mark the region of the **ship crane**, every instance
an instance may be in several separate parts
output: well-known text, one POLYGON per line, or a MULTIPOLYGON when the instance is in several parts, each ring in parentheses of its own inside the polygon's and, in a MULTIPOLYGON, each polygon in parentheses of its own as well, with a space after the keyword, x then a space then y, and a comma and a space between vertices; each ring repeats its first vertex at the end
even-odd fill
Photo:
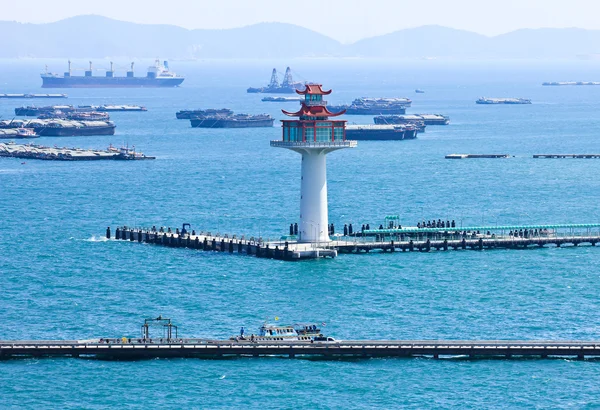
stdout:
POLYGON ((270 82, 268 86, 270 88, 279 88, 279 82, 277 72, 278 71, 274 68, 272 72, 272 74, 270 82))

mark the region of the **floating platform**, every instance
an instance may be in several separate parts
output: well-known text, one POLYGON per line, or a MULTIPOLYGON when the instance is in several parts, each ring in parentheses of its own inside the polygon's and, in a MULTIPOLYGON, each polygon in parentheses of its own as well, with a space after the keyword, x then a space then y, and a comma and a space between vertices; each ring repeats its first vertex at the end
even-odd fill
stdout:
POLYGON ((270 341, 260 342, 180 338, 172 339, 156 339, 151 342, 140 339, 124 337, 120 339, 66 340, 44 340, 0 341, 0 359, 55 357, 69 357, 123 360, 162 358, 217 358, 274 356, 294 358, 305 357, 317 357, 326 359, 392 357, 471 358, 573 358, 580 359, 600 357, 600 341, 508 340, 354 340, 326 342, 290 341, 270 341))
POLYGON ((492 105, 503 104, 507 104, 511 105, 516 104, 518 105, 523 104, 532 104, 532 101, 530 99, 522 98, 491 98, 483 97, 476 100, 476 104, 492 105))
POLYGON ((535 154, 534 153, 533 158, 561 158, 559 159, 569 158, 574 159, 572 158, 581 159, 598 159, 600 158, 600 154, 535 154))
POLYGON ((439 114, 407 114, 405 115, 398 115, 376 116, 374 118, 374 124, 404 124, 417 123, 421 122, 427 125, 448 125, 450 122, 450 117, 439 114))
POLYGON ((476 159, 485 158, 492 159, 504 158, 508 158, 512 157, 508 154, 450 154, 445 156, 446 159, 469 159, 473 158, 476 159))
MULTIPOLYGON (((563 224, 561 225, 530 225, 441 228, 419 228, 415 227, 365 230, 356 234, 360 236, 339 237, 329 242, 301 243, 284 239, 272 241, 260 238, 204 232, 197 233, 193 230, 180 235, 179 228, 174 232, 169 228, 165 231, 161 230, 124 227, 115 228, 114 239, 153 244, 161 246, 174 247, 252 256, 290 261, 326 257, 337 257, 339 253, 386 252, 421 252, 458 250, 511 249, 522 249, 530 247, 596 245, 600 240, 600 224, 563 224), (538 230, 536 235, 527 232, 538 230), (515 232, 512 236, 509 231, 515 232)), ((106 238, 111 238, 111 229, 107 228, 106 238)))
POLYGON ((116 126, 112 121, 79 121, 56 119, 37 119, 35 120, 0 120, 0 129, 23 128, 33 129, 38 136, 85 136, 108 135, 114 135, 116 126))
POLYGON ((544 86, 593 86, 600 85, 600 82, 545 82, 541 84, 544 86))
POLYGON ((6 157, 26 159, 54 160, 65 161, 113 160, 140 160, 155 159, 155 157, 150 157, 128 148, 123 148, 119 149, 110 147, 106 150, 98 150, 75 148, 66 148, 50 147, 30 144, 0 143, 0 157, 6 157))
POLYGON ((0 98, 7 99, 33 99, 46 98, 44 99, 51 98, 68 98, 68 94, 0 94, 0 98))

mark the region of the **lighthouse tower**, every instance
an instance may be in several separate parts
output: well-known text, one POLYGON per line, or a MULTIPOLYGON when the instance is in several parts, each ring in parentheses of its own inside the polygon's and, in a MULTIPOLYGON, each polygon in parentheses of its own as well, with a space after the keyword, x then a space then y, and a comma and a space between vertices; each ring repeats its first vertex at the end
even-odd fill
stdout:
POLYGON ((330 242, 329 233, 326 168, 326 155, 330 152, 344 148, 351 148, 357 145, 357 141, 345 141, 345 120, 330 120, 329 117, 334 117, 344 114, 345 110, 337 113, 329 112, 326 106, 327 102, 323 99, 323 95, 329 95, 331 91, 323 91, 321 84, 307 84, 304 90, 295 92, 305 97, 298 112, 281 111, 291 117, 299 117, 294 120, 283 120, 283 138, 279 141, 271 141, 271 146, 290 149, 302 155, 301 174, 301 189, 299 235, 298 242, 312 243, 330 242))

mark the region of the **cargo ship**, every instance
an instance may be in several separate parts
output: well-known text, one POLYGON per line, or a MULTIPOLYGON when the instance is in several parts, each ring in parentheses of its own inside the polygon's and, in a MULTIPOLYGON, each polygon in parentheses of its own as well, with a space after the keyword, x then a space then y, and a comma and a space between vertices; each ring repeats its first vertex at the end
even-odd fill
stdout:
POLYGON ((199 109, 197 110, 183 110, 176 112, 176 119, 190 119, 193 117, 212 116, 219 115, 224 116, 233 115, 233 111, 229 109, 224 108, 222 109, 209 109, 203 110, 199 109))
POLYGON ((84 136, 107 135, 114 135, 116 126, 110 121, 78 121, 55 119, 47 120, 38 119, 34 120, 4 120, 0 121, 0 129, 5 129, 24 128, 31 129, 40 136, 84 136))
POLYGON ((46 71, 41 74, 42 82, 42 88, 118 88, 127 87, 131 88, 156 87, 175 87, 180 85, 185 78, 169 71, 167 60, 162 65, 159 60, 156 60, 154 65, 149 67, 145 77, 135 77, 133 69, 135 64, 132 61, 130 70, 126 72, 126 76, 115 76, 112 61, 110 64, 110 69, 106 71, 104 76, 94 76, 92 62, 89 62, 89 69, 85 70, 84 76, 72 76, 71 61, 68 62, 68 71, 62 75, 46 71))
POLYGON ((384 140, 403 140, 416 139, 418 130, 416 126, 407 124, 408 125, 374 125, 368 124, 370 125, 346 125, 346 139, 351 140, 375 141, 384 140))
POLYGON ((406 114, 406 108, 411 106, 412 101, 407 98, 356 98, 350 105, 328 106, 329 111, 335 111, 346 110, 346 115, 372 115, 395 114, 406 114))
POLYGON ((447 125, 451 122, 448 116, 437 114, 409 114, 407 115, 396 115, 378 116, 374 117, 374 124, 410 124, 417 123, 421 122, 426 125, 447 125))
POLYGON ((492 98, 482 97, 475 101, 478 104, 532 104, 531 99, 521 98, 492 98))
POLYGON ((247 93, 284 93, 293 94, 297 90, 302 88, 303 84, 299 82, 294 82, 292 76, 290 67, 287 67, 285 72, 283 80, 280 85, 278 77, 276 68, 273 68, 271 79, 269 84, 265 87, 261 87, 257 88, 251 87, 247 89, 247 93))
POLYGON ((274 122, 274 118, 266 114, 255 115, 241 114, 236 114, 232 115, 213 115, 195 116, 190 119, 191 126, 195 128, 240 128, 263 127, 272 127, 274 122))

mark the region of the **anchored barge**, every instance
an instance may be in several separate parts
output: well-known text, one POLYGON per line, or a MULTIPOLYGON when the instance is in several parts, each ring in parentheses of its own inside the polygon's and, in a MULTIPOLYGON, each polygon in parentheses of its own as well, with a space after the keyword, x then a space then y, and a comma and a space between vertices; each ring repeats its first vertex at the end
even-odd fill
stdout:
POLYGON ((60 111, 61 113, 82 112, 115 112, 119 111, 126 112, 130 112, 147 111, 146 107, 134 105, 81 105, 76 108, 72 105, 54 105, 50 106, 24 106, 15 108, 15 116, 38 116, 44 114, 56 112, 60 111))
POLYGON ((191 117, 190 121, 192 127, 197 128, 240 128, 263 127, 272 127, 274 122, 274 118, 266 114, 255 115, 243 114, 236 114, 232 115, 204 115, 191 117))
POLYGON ((68 71, 62 75, 46 71, 40 75, 43 81, 42 88, 121 88, 126 87, 130 88, 157 87, 175 87, 180 85, 184 81, 184 77, 179 76, 169 70, 167 60, 162 65, 159 60, 156 60, 154 65, 149 67, 147 73, 146 77, 135 77, 133 69, 135 64, 131 62, 131 67, 124 77, 115 76, 115 72, 111 61, 110 65, 110 69, 106 71, 105 76, 94 76, 92 62, 89 63, 89 69, 85 70, 84 76, 76 76, 72 75, 71 61, 68 62, 68 71))
POLYGON ((263 325, 256 334, 247 335, 243 326, 239 335, 228 340, 180 337, 178 328, 170 319, 160 316, 153 319, 145 319, 140 335, 77 340, 0 340, 0 359, 58 357, 91 358, 114 360, 165 358, 210 358, 274 356, 291 358, 302 357, 320 357, 326 359, 383 357, 429 357, 434 359, 475 358, 518 358, 527 357, 544 359, 563 357, 580 359, 600 357, 600 341, 520 340, 340 340, 320 334, 319 326, 314 324, 286 326, 263 325))
POLYGON ((61 98, 68 98, 67 94, 0 94, 0 98, 7 99, 38 99, 40 98, 45 99, 52 98, 50 99, 61 98))
POLYGON ((303 84, 299 82, 294 82, 292 76, 290 67, 287 67, 284 76, 282 83, 280 85, 278 77, 276 68, 273 68, 272 74, 270 82, 266 87, 262 87, 256 88, 251 87, 247 89, 247 93, 284 93, 291 94, 295 93, 297 89, 302 89, 303 84))
POLYGON ((422 123, 425 125, 448 125, 450 122, 450 117, 438 114, 409 114, 405 115, 394 115, 378 116, 374 117, 374 124, 407 124, 422 123))
POLYGON ((116 126, 112 121, 76 121, 57 119, 46 120, 40 119, 34 120, 4 120, 0 121, 0 129, 21 128, 28 128, 32 129, 41 136, 84 136, 107 135, 114 135, 116 126))
POLYGON ((260 101, 267 102, 297 102, 302 101, 302 98, 292 97, 263 97, 260 101))
POLYGON ((509 104, 507 105, 516 104, 532 104, 532 101, 530 99, 522 98, 491 98, 483 97, 476 100, 476 104, 492 105, 499 104, 509 104))
POLYGON ((404 140, 415 139, 420 129, 419 125, 411 124, 383 125, 370 124, 368 125, 346 125, 346 137, 351 140, 363 140, 367 141, 382 140, 404 140))
POLYGON ((600 85, 600 82, 545 82, 541 84, 544 86, 593 86, 600 85))
POLYGON ((75 148, 68 148, 64 147, 60 148, 29 144, 25 145, 10 143, 0 143, 0 157, 8 157, 26 159, 55 160, 64 161, 101 160, 138 160, 155 159, 155 157, 149 157, 140 152, 136 152, 134 148, 122 147, 118 149, 111 146, 106 150, 98 150, 75 148))
POLYGON ((181 110, 176 113, 176 119, 186 119, 190 120, 192 117, 213 116, 219 115, 224 116, 234 115, 233 111, 229 109, 224 108, 222 109, 212 109, 200 110, 202 109, 194 110, 181 110))
POLYGON ((396 114, 406 114, 406 108, 411 106, 412 101, 407 98, 357 98, 349 105, 344 105, 332 106, 328 105, 328 109, 335 111, 345 110, 345 114, 350 115, 373 115, 396 114))

